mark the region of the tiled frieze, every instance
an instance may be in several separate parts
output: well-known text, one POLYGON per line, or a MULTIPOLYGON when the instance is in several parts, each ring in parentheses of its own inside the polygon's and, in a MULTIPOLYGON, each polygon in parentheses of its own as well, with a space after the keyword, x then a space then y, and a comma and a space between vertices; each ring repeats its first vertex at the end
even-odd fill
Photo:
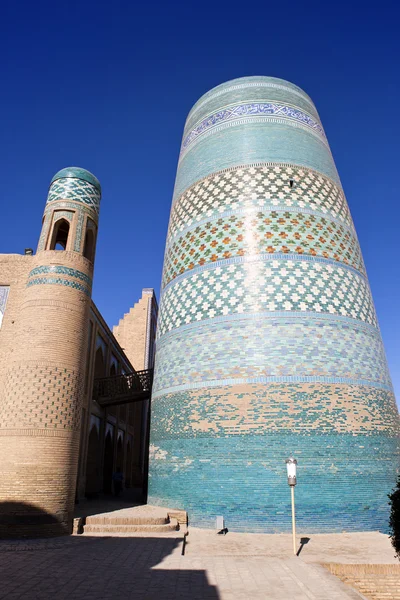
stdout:
POLYGON ((80 210, 78 212, 78 216, 74 246, 74 251, 79 252, 81 251, 82 241, 83 226, 85 217, 85 215, 84 211, 80 210))
POLYGON ((48 266, 46 265, 37 267, 30 271, 29 276, 30 277, 37 275, 50 274, 61 274, 70 276, 83 281, 91 287, 92 283, 92 279, 86 274, 78 270, 73 268, 60 265, 56 266, 48 266))
POLYGON ((158 324, 158 335, 161 336, 165 333, 179 327, 208 319, 253 313, 298 312, 307 312, 324 313, 356 319, 377 327, 377 321, 373 303, 367 280, 356 271, 333 263, 301 260, 285 257, 285 260, 261 260, 248 263, 213 266, 204 269, 197 273, 184 275, 170 284, 165 290, 161 302, 162 308, 158 324))
POLYGON ((267 96, 270 100, 287 102, 289 97, 292 103, 319 119, 316 109, 310 97, 302 90, 296 86, 283 80, 278 80, 274 83, 266 81, 253 81, 253 78, 242 78, 242 83, 225 86, 219 89, 218 87, 205 94, 193 107, 190 111, 185 126, 184 137, 187 135, 188 131, 192 129, 197 122, 202 119, 216 108, 217 110, 221 105, 221 97, 228 97, 230 103, 239 102, 246 96, 250 88, 252 91, 252 96, 254 99, 261 100, 267 96))
POLYGON ((5 311, 7 303, 9 292, 9 286, 0 286, 0 326, 1 328, 3 318, 5 311))
POLYGON ((60 285, 84 292, 87 296, 91 296, 91 291, 92 281, 90 277, 79 270, 64 266, 39 266, 32 270, 29 274, 26 287, 29 287, 39 285, 60 285), (61 277, 61 275, 67 276, 69 278, 61 277))
POLYGON ((49 230, 50 226, 51 219, 51 215, 50 211, 44 213, 42 228, 40 236, 37 250, 38 252, 44 250, 45 245, 49 230))
POLYGON ((265 383, 282 379, 288 381, 324 381, 333 383, 342 380, 349 382, 379 386, 391 390, 391 382, 379 333, 375 328, 338 318, 319 318, 313 315, 297 317, 289 314, 280 317, 257 315, 251 318, 213 320, 179 329, 163 336, 158 341, 154 389, 154 397, 167 392, 202 386, 230 385, 236 381, 244 382, 261 378, 265 383))
POLYGON ((48 204, 61 200, 74 200, 85 204, 93 208, 98 213, 100 204, 101 192, 92 184, 79 178, 69 178, 67 177, 58 179, 51 184, 48 195, 47 204, 48 204))
POLYGON ((281 164, 260 164, 256 165, 235 167, 212 175, 197 182, 176 199, 171 214, 168 236, 169 244, 180 233, 195 224, 221 215, 227 212, 295 209, 299 212, 304 211, 311 211, 335 220, 353 229, 352 220, 342 189, 330 179, 310 169, 281 164))
POLYGON ((54 216, 54 222, 56 222, 61 219, 63 218, 71 222, 74 214, 72 211, 68 211, 62 210, 60 211, 55 211, 54 216))
POLYGON ((149 502, 188 510, 191 524, 213 528, 216 515, 224 515, 227 527, 239 531, 281 532, 290 529, 290 509, 284 461, 292 452, 299 461, 297 497, 299 525, 304 531, 387 530, 388 517, 387 495, 395 483, 400 457, 400 422, 383 345, 358 240, 332 156, 312 101, 296 86, 275 78, 251 77, 228 82, 207 93, 191 110, 185 128, 166 245, 152 402, 149 502))
POLYGON ((201 136, 212 133, 216 133, 224 127, 233 125, 237 123, 242 124, 249 120, 260 122, 273 119, 288 124, 307 128, 325 141, 326 137, 320 122, 307 113, 292 106, 285 105, 280 103, 264 102, 253 102, 249 103, 242 103, 235 105, 220 107, 218 111, 209 115, 194 127, 183 139, 181 151, 181 157, 201 136))
POLYGON ((52 278, 36 278, 28 280, 27 287, 39 285, 59 285, 67 287, 78 290, 84 292, 87 296, 91 297, 91 291, 84 285, 78 282, 72 280, 64 279, 59 277, 55 278, 51 277, 52 278))
POLYGON ((167 247, 164 259, 164 272, 163 285, 166 285, 177 276, 195 267, 238 256, 249 256, 278 253, 291 254, 307 254, 313 256, 319 256, 348 264, 364 274, 365 270, 357 238, 350 230, 332 220, 312 214, 305 214, 288 210, 284 212, 272 211, 262 211, 252 214, 234 214, 208 221, 202 225, 196 225, 167 247))

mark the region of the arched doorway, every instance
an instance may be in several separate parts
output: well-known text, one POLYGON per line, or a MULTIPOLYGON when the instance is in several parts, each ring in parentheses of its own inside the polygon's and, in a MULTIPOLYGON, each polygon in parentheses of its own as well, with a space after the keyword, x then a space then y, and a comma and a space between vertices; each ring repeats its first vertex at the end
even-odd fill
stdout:
POLYGON ((123 434, 124 436, 123 431, 119 430, 118 432, 117 449, 117 456, 116 465, 123 473, 124 461, 124 452, 123 443, 124 439, 123 434))
POLYGON ((89 436, 86 470, 86 484, 85 495, 90 498, 98 494, 101 488, 101 483, 99 466, 100 452, 100 419, 92 415, 91 422, 91 428, 89 436))
POLYGON ((132 445, 131 436, 129 435, 128 437, 126 453, 126 460, 125 481, 125 485, 126 489, 131 487, 131 482, 132 460, 132 445))
POLYGON ((112 478, 113 474, 114 454, 114 428, 111 424, 107 424, 107 428, 106 435, 104 443, 104 450, 103 473, 103 489, 104 493, 111 494, 112 492, 112 478))
POLYGON ((102 378, 106 376, 105 361, 103 350, 101 346, 99 346, 96 351, 95 358, 94 377, 95 379, 102 378))

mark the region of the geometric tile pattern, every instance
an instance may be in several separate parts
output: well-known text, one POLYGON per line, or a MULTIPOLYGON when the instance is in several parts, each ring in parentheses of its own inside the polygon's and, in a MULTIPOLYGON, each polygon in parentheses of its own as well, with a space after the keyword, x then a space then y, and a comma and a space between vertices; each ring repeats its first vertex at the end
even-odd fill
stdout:
POLYGON ((2 322, 6 307, 9 291, 9 286, 0 286, 0 328, 2 323, 2 322))
POLYGON ((275 117, 280 117, 284 122, 297 125, 305 126, 325 140, 325 134, 320 123, 304 112, 295 108, 276 103, 263 103, 259 102, 240 104, 221 108, 215 113, 208 116, 199 123, 183 140, 182 144, 181 155, 192 144, 207 132, 215 132, 219 131, 223 125, 228 126, 235 122, 243 123, 246 119, 250 121, 257 117, 257 122, 262 122, 261 117, 265 120, 270 120, 272 115, 275 117))
POLYGON ((64 266, 39 266, 30 271, 28 278, 36 275, 51 274, 53 273, 58 274, 62 274, 70 276, 83 281, 90 286, 92 285, 92 279, 85 273, 73 268, 64 266))
POLYGON ((79 270, 63 266, 39 266, 32 270, 29 274, 26 286, 27 288, 35 285, 60 285, 72 288, 83 292, 90 297, 91 293, 92 280, 89 276, 79 270), (66 279, 62 277, 48 277, 48 275, 66 275, 71 279, 66 279), (38 275, 45 275, 45 277, 35 277, 38 275))
POLYGON ((188 274, 171 284, 166 288, 162 297, 162 310, 158 324, 158 336, 183 325, 223 316, 281 311, 292 312, 313 312, 344 316, 377 326, 377 321, 371 294, 366 279, 351 269, 334 264, 312 261, 304 261, 288 258, 284 260, 261 260, 256 264, 231 264, 225 269, 220 266, 205 269, 195 274, 188 274))
POLYGON ((79 252, 81 251, 82 239, 83 223, 84 223, 85 214, 83 210, 78 210, 78 220, 76 229, 76 233, 74 245, 74 250, 75 252, 79 252))
POLYGON ((279 212, 275 211, 268 212, 260 211, 255 214, 226 216, 195 226, 167 247, 164 260, 164 270, 163 287, 179 274, 198 266, 237 256, 249 256, 278 253, 291 254, 305 254, 313 256, 319 256, 348 264, 364 274, 365 270, 357 238, 346 228, 332 220, 312 214, 305 214, 292 211, 279 212))
POLYGON ((44 250, 45 244, 48 234, 50 223, 50 221, 51 217, 49 213, 45 211, 43 218, 43 220, 41 232, 38 244, 37 251, 38 252, 44 250))
POLYGON ((387 496, 396 481, 395 469, 400 460, 400 423, 376 315, 355 229, 327 142, 310 99, 296 86, 274 78, 250 77, 223 84, 205 95, 195 106, 187 120, 175 188, 165 252, 153 390, 149 487, 149 502, 188 509, 192 524, 213 527, 216 515, 225 515, 227 528, 251 531, 281 531, 290 529, 290 511, 284 461, 291 452, 299 460, 298 499, 304 531, 386 530, 388 517, 387 496))
POLYGON ((54 222, 56 222, 61 219, 63 218, 66 219, 71 222, 74 214, 72 211, 56 211, 54 214, 54 222))
POLYGON ((206 219, 217 217, 228 211, 240 211, 289 209, 310 210, 323 216, 329 216, 352 229, 354 229, 347 203, 342 190, 332 180, 310 169, 289 164, 264 164, 234 167, 214 174, 195 183, 176 199, 170 219, 168 235, 169 244, 174 240, 175 236, 194 224, 206 219), (290 180, 294 181, 291 188, 290 180))
POLYGON ((78 282, 71 280, 61 278, 40 278, 30 279, 25 287, 30 287, 36 285, 60 285, 78 290, 84 292, 87 296, 91 297, 91 290, 84 285, 78 282))
POLYGON ((85 204, 93 208, 98 214, 100 203, 101 193, 95 186, 88 182, 81 179, 69 178, 60 178, 53 182, 50 187, 47 200, 47 204, 60 200, 74 200, 85 204))
POLYGON ((212 320, 176 330, 163 336, 158 342, 154 389, 154 397, 162 393, 169 393, 176 389, 191 389, 200 385, 209 386, 230 385, 240 381, 244 383, 255 379, 266 382, 278 380, 287 381, 340 381, 357 382, 392 390, 390 377, 379 332, 375 328, 341 319, 328 317, 319 319, 314 315, 296 317, 289 312, 286 317, 262 316, 257 315, 253 318, 227 319, 219 321, 212 320))

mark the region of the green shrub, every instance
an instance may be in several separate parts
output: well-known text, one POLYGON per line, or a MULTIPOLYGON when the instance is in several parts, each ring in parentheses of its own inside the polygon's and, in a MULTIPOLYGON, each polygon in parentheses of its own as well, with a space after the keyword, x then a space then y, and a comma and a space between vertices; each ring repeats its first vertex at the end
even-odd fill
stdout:
POLYGON ((391 508, 389 523, 390 530, 390 534, 391 542, 396 552, 396 556, 400 559, 400 474, 398 477, 396 486, 392 493, 388 495, 390 501, 389 504, 391 508))

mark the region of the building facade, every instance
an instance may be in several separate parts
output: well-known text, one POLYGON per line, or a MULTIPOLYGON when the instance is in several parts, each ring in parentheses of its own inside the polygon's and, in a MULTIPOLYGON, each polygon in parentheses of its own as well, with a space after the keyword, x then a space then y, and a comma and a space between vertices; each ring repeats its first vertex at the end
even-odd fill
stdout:
POLYGON ((387 494, 394 486, 399 459, 399 418, 371 293, 355 229, 323 127, 313 102, 300 88, 288 82, 270 77, 251 77, 230 81, 207 92, 193 107, 185 124, 165 252, 152 405, 149 495, 150 503, 186 509, 192 524, 213 527, 216 515, 224 515, 227 528, 242 531, 280 532, 290 530, 290 496, 286 481, 285 459, 292 454, 298 459, 297 514, 299 527, 305 531, 386 530, 388 515, 387 494))
MULTIPOLYGON (((24 255, 0 255, 0 456, 0 536, 53 535, 71 532, 75 499, 112 491, 112 473, 118 466, 124 472, 126 486, 142 485, 144 477, 145 431, 148 408, 141 403, 103 408, 92 397, 94 379, 133 372, 134 368, 92 301, 91 296, 101 192, 100 183, 90 172, 72 166, 56 174, 50 185, 37 252, 28 252, 24 255)), ((143 350, 145 360, 152 361, 151 335, 148 350, 143 350)), ((148 333, 137 324, 138 343, 148 333)), ((131 331, 131 346, 135 347, 135 336, 131 331)))

